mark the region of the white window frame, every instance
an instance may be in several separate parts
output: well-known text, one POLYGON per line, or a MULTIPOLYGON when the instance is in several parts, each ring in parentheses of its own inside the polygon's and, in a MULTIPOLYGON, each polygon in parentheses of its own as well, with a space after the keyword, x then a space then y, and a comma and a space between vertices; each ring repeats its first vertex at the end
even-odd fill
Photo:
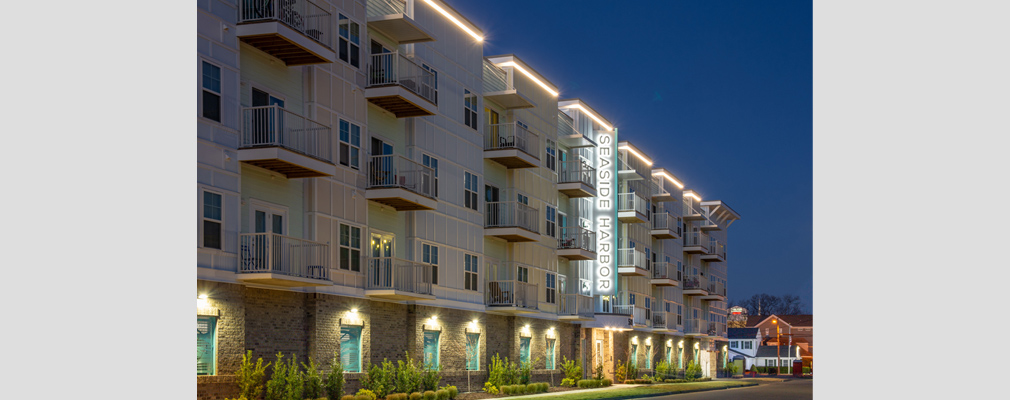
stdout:
POLYGON ((464 201, 463 203, 464 207, 475 211, 479 211, 479 198, 476 191, 479 187, 479 182, 478 175, 464 170, 464 201), (467 202, 471 202, 468 207, 467 202), (467 182, 469 182, 469 186, 467 186, 467 182))
POLYGON ((556 208, 551 205, 545 205, 545 216, 546 224, 545 235, 553 238, 557 237, 557 212, 556 208))
POLYGON ((363 36, 361 33, 362 24, 359 23, 342 13, 338 13, 338 41, 336 51, 337 59, 355 68, 360 68, 361 60, 361 43, 363 36), (348 59, 346 60, 340 59, 340 41, 346 41, 348 50, 348 59), (351 28, 352 24, 357 26, 358 34, 357 33, 358 43, 356 44, 351 41, 351 28), (340 26, 343 20, 347 20, 348 26, 348 34, 346 37, 340 34, 340 26), (352 46, 356 49, 358 65, 354 65, 352 61, 354 58, 352 50, 352 46))
POLYGON ((552 272, 545 272, 545 302, 551 304, 557 304, 557 274, 552 272))
POLYGON ((362 273, 362 263, 367 254, 363 247, 367 240, 365 227, 353 224, 337 222, 337 270, 362 273), (343 259, 341 255, 341 249, 348 248, 348 269, 343 269, 343 259), (358 248, 354 248, 351 243, 352 233, 353 229, 358 229, 358 248), (348 245, 344 246, 341 229, 344 225, 348 227, 348 245), (357 270, 354 269, 355 266, 351 263, 352 258, 350 256, 351 252, 356 250, 358 251, 358 261, 357 270))
POLYGON ((516 280, 520 282, 529 283, 529 276, 528 278, 530 267, 523 265, 517 265, 516 276, 516 280))
POLYGON ((464 290, 478 291, 480 286, 479 269, 479 259, 477 255, 466 253, 464 253, 464 290), (466 268, 469 263, 470 269, 466 268), (469 283, 473 280, 473 284, 469 283), (470 284, 470 288, 466 287, 470 284))
POLYGON ((205 63, 218 68, 218 79, 219 87, 223 85, 223 72, 224 68, 219 64, 203 58, 201 58, 200 71, 200 85, 201 93, 198 99, 199 105, 199 117, 209 121, 213 121, 217 123, 222 123, 224 118, 223 95, 220 89, 216 92, 212 89, 206 88, 203 82, 204 76, 204 67, 205 63), (204 116, 204 97, 203 92, 208 92, 218 96, 219 120, 215 120, 208 117, 204 116))
MULTIPOLYGON (((256 211, 261 211, 267 213, 268 217, 271 214, 278 214, 282 216, 283 220, 283 225, 281 228, 281 235, 289 236, 289 232, 288 228, 289 224, 289 211, 288 207, 279 204, 267 202, 262 200, 250 198, 249 200, 249 228, 250 232, 255 232, 255 219, 256 211)), ((271 229, 267 228, 267 233, 274 233, 271 229)), ((272 224, 272 220, 268 220, 268 223, 272 224)))
POLYGON ((362 138, 360 125, 353 123, 346 119, 340 118, 338 121, 338 152, 337 156, 338 162, 337 164, 342 166, 349 167, 356 170, 360 170, 361 160, 362 156, 361 145, 362 138), (346 144, 348 147, 348 157, 347 164, 345 164, 339 147, 340 144, 346 144), (342 126, 345 122, 348 126, 347 133, 347 141, 343 140, 342 133, 343 133, 342 126), (357 128, 358 134, 358 145, 353 145, 354 128, 357 128), (357 152, 357 164, 352 164, 352 152, 357 152))
POLYGON ((545 140, 546 145, 544 163, 544 167, 556 173, 557 171, 557 156, 558 150, 557 145, 554 141, 550 139, 545 140))
POLYGON ((464 89, 464 99, 463 103, 464 107, 464 114, 463 123, 475 131, 478 130, 477 117, 477 109, 478 99, 477 94, 465 88, 464 89), (469 103, 469 108, 467 105, 469 103))
POLYGON ((429 264, 432 266, 432 272, 431 279, 433 285, 439 285, 438 280, 438 269, 439 247, 437 244, 422 242, 421 247, 422 263, 429 264), (434 251, 430 250, 434 248, 434 251))
POLYGON ((426 152, 422 152, 422 165, 432 168, 434 172, 433 182, 434 194, 437 199, 439 191, 438 188, 438 166, 440 159, 426 152), (433 160, 435 166, 431 166, 433 160))
POLYGON ((224 238, 225 218, 225 197, 224 193, 201 187, 200 190, 200 204, 199 208, 200 212, 199 235, 199 247, 202 248, 218 250, 224 250, 224 246, 225 242, 224 238), (218 222, 220 231, 219 233, 221 248, 205 247, 205 236, 204 221, 218 222), (221 216, 221 220, 216 220, 209 218, 205 215, 205 193, 211 193, 219 196, 221 200, 220 212, 221 216))

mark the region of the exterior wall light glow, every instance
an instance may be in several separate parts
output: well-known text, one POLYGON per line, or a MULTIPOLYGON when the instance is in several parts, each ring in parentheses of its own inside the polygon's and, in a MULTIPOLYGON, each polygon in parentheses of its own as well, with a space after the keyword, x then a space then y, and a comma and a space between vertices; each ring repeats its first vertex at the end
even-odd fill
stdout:
POLYGON ((208 296, 205 294, 200 294, 199 296, 198 294, 197 306, 200 307, 206 307, 208 304, 208 300, 207 302, 208 296))
POLYGON ((449 20, 455 24, 470 35, 477 41, 479 42, 483 41, 483 37, 476 33, 447 11, 433 1, 431 0, 426 0, 424 1, 449 20))
POLYGON ((657 173, 652 174, 655 175, 653 176, 660 175, 666 178, 671 182, 675 184, 679 189, 683 189, 685 187, 682 183, 675 179, 670 175, 665 172, 661 171, 657 173))
POLYGON ((653 165, 652 161, 637 151, 633 148, 629 146, 622 146, 618 148, 621 150, 626 150, 630 152, 641 160, 649 166, 653 165))
MULTIPOLYGON (((692 192, 690 193, 685 194, 693 198, 697 201, 702 201, 701 197, 700 197, 696 194, 692 192)), ((773 321, 773 323, 777 323, 775 322, 773 321)))
POLYGON ((516 63, 512 61, 508 61, 497 65, 500 66, 510 66, 514 68, 519 71, 532 80, 553 96, 557 96, 560 94, 558 92, 552 89, 542 81, 536 77, 525 69, 516 63))
POLYGON ((575 104, 567 107, 568 108, 576 108, 587 114, 591 118, 596 122, 607 130, 612 132, 613 128, 611 126, 605 123, 601 119, 584 107, 579 104, 575 104))
POLYGON ((357 308, 353 308, 349 311, 353 314, 355 314, 359 311, 358 310, 357 308))

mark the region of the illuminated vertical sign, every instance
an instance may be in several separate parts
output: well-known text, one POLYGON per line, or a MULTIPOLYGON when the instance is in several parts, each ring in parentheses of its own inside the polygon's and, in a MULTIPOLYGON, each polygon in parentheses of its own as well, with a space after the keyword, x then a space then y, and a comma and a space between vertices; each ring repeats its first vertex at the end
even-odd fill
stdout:
POLYGON ((598 258, 596 262, 594 271, 595 275, 594 290, 594 295, 612 295, 616 294, 617 279, 616 256, 616 196, 615 183, 617 178, 615 163, 617 153, 616 146, 616 128, 613 132, 597 131, 598 149, 597 166, 599 187, 598 195, 595 199, 595 221, 598 238, 598 258))

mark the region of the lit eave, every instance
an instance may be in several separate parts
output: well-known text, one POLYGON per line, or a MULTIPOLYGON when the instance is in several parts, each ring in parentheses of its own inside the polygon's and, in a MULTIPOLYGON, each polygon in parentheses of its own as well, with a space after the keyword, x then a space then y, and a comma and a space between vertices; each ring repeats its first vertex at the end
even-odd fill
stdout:
POLYGON ((671 175, 664 170, 653 171, 653 176, 660 176, 664 177, 680 189, 684 189, 684 185, 671 175))
POLYGON ((613 131, 613 127, 610 125, 604 122, 604 120, 599 117, 594 113, 587 108, 578 103, 574 103, 566 106, 559 107, 562 108, 573 108, 578 109, 582 112, 586 114, 592 119, 608 131, 613 131))
POLYGON ((693 191, 689 190, 687 191, 685 191, 684 194, 685 196, 689 196, 695 199, 696 201, 701 202, 702 200, 702 198, 693 191))
POLYGON ((476 32, 453 15, 444 8, 432 0, 424 0, 425 2, 441 14, 447 19, 452 22, 475 39, 476 41, 481 42, 483 41, 483 36, 477 33, 476 32))
POLYGON ((618 149, 628 151, 637 157, 646 164, 651 167, 653 164, 653 162, 630 145, 622 145, 618 149))
POLYGON ((551 86, 544 82, 544 81, 528 70, 528 66, 524 67, 514 60, 510 60, 495 65, 499 67, 513 67, 527 77, 532 80, 553 96, 558 96, 559 92, 551 86))

